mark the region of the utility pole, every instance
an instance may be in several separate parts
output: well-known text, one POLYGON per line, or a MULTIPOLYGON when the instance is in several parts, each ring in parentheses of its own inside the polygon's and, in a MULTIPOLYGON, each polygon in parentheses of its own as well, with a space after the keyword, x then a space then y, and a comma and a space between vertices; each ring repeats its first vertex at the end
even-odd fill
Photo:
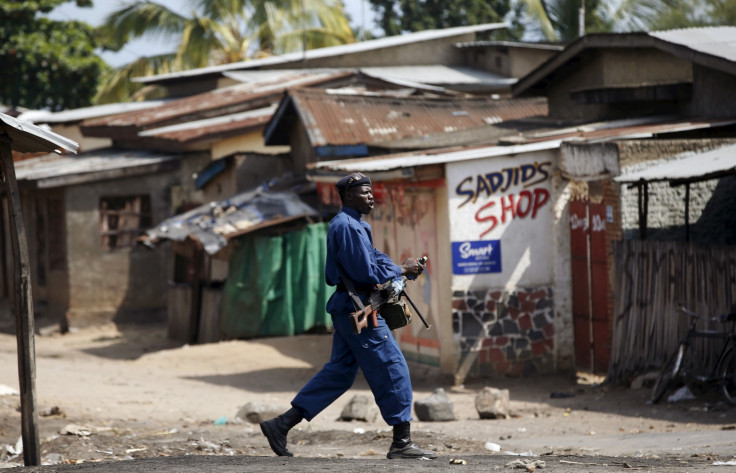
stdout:
POLYGON ((581 0, 581 6, 579 9, 579 37, 583 37, 585 33, 585 0, 581 0))

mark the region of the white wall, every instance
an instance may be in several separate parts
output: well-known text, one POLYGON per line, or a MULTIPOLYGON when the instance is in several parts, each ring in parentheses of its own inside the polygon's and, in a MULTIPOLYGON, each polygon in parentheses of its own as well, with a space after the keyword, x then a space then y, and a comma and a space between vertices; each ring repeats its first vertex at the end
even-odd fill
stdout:
POLYGON ((556 166, 556 151, 541 151, 514 157, 499 157, 447 164, 447 182, 451 228, 450 237, 453 247, 453 289, 464 289, 485 287, 508 288, 523 286, 551 285, 554 279, 553 216, 552 176, 556 166), (479 255, 463 259, 463 242, 479 255), (486 261, 486 266, 478 266, 479 261, 486 261), (479 271, 474 273, 462 274, 463 271, 479 271), (483 256, 483 251, 491 251, 483 256))

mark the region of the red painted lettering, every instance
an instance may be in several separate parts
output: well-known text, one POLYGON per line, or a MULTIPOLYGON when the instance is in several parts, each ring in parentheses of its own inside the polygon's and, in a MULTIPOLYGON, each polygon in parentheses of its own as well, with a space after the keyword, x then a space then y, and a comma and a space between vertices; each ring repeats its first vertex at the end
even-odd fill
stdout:
POLYGON ((549 199, 549 191, 543 188, 534 188, 534 201, 531 218, 535 218, 537 213, 538 209, 546 203, 549 199))
POLYGON ((521 218, 526 217, 532 208, 534 199, 530 191, 525 190, 519 193, 519 199, 517 203, 516 210, 516 215, 521 218), (522 202, 526 201, 526 206, 525 210, 522 206, 522 202))
POLYGON ((515 215, 514 200, 514 195, 513 194, 501 197, 501 218, 502 224, 506 222, 507 218, 506 217, 508 211, 511 215, 509 220, 513 219, 515 215), (508 200, 508 204, 505 204, 506 197, 508 200))
POLYGON ((476 221, 480 223, 490 221, 492 225, 480 234, 480 239, 481 238, 488 233, 494 229, 498 222, 497 218, 494 216, 481 216, 481 212, 492 207, 495 203, 495 201, 491 201, 479 208, 475 215, 476 221))

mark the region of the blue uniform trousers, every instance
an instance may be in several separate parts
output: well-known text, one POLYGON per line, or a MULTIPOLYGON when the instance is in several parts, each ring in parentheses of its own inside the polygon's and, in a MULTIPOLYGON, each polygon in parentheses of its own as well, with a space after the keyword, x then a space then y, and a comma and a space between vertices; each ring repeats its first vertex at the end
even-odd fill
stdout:
POLYGON ((353 334, 348 315, 332 315, 334 330, 331 359, 300 391, 292 401, 292 406, 300 409, 306 420, 310 421, 351 387, 357 375, 358 369, 362 370, 382 415, 387 424, 391 426, 412 420, 411 414, 412 400, 412 390, 408 366, 398 344, 382 317, 378 316, 379 327, 370 326, 357 335, 353 334))

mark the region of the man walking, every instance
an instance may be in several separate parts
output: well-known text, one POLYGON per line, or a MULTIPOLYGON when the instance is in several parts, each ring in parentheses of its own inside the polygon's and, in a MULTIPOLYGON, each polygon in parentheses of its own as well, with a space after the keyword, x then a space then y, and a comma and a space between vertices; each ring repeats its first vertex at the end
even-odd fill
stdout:
POLYGON ((356 310, 346 287, 344 277, 350 278, 358 295, 364 302, 376 285, 390 280, 399 291, 403 289, 402 274, 412 279, 421 274, 424 268, 416 259, 406 259, 400 267, 374 247, 370 225, 361 219, 361 215, 368 215, 374 208, 371 180, 361 173, 353 173, 341 179, 335 184, 342 201, 342 209, 330 222, 327 238, 326 282, 338 289, 328 301, 326 311, 331 314, 334 330, 331 359, 299 392, 291 402, 292 408, 275 418, 259 424, 272 449, 278 456, 294 456, 287 448, 287 432, 303 419, 310 421, 351 387, 360 368, 363 372, 384 420, 393 428, 393 441, 387 454, 387 458, 432 459, 437 457, 435 452, 422 449, 412 442, 410 431, 412 390, 408 367, 402 352, 382 317, 378 316, 378 327, 370 326, 357 334, 352 333, 350 314, 356 310))

